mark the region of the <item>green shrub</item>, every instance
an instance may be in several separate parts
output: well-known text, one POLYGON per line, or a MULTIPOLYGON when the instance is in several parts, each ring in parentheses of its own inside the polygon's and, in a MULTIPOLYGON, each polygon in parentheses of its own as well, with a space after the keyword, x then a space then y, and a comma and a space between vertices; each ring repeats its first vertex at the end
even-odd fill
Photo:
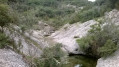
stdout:
POLYGON ((31 9, 31 7, 23 3, 10 3, 10 5, 12 8, 13 9, 16 11, 20 12, 19 13, 27 11, 31 9))
POLYGON ((106 57, 111 55, 113 53, 118 49, 117 45, 115 45, 115 43, 111 40, 107 40, 105 44, 97 50, 99 51, 99 52, 102 57, 106 57))
POLYGON ((7 24, 12 22, 12 20, 11 15, 10 17, 8 10, 9 12, 8 5, 0 4, 0 26, 2 27, 6 25, 7 25, 7 24))
POLYGON ((60 2, 56 0, 28 0, 28 5, 34 6, 39 5, 46 7, 51 7, 55 8, 58 7, 60 2))
POLYGON ((12 44, 9 38, 4 34, 0 32, 0 50, 1 48, 5 48, 7 46, 13 45, 12 44))
POLYGON ((83 10, 81 11, 75 16, 74 17, 69 23, 72 23, 70 24, 78 22, 81 21, 79 22, 84 22, 90 20, 101 16, 100 13, 99 9, 97 8, 99 7, 95 7, 87 10, 83 10))
POLYGON ((56 46, 49 48, 45 48, 43 52, 43 54, 40 59, 36 60, 35 60, 37 64, 36 63, 37 67, 41 66, 42 67, 62 67, 62 66, 64 63, 65 62, 61 60, 67 59, 65 58, 66 54, 62 51, 61 46, 61 44, 57 44, 56 46))
POLYGON ((25 13, 23 14, 18 14, 18 23, 17 23, 21 28, 24 32, 25 30, 33 28, 33 24, 34 25, 38 23, 38 18, 35 17, 34 14, 30 13, 30 14, 25 13))
POLYGON ((74 9, 68 9, 70 8, 64 9, 58 9, 54 8, 56 9, 49 7, 39 7, 37 12, 36 15, 35 13, 36 17, 40 17, 44 19, 45 17, 49 18, 53 18, 67 15, 75 12, 74 9))
POLYGON ((115 8, 115 5, 119 0, 96 0, 95 5, 102 6, 106 5, 108 7, 106 8, 111 8, 111 9, 115 8))
POLYGON ((55 16, 54 11, 52 8, 46 8, 48 7, 44 8, 44 6, 42 9, 42 7, 37 11, 39 12, 35 15, 38 17, 46 17, 53 18, 55 16))
POLYGON ((90 47, 90 43, 89 45, 91 39, 89 38, 91 37, 83 37, 85 38, 77 39, 77 43, 78 43, 82 51, 86 52, 86 50, 90 47))

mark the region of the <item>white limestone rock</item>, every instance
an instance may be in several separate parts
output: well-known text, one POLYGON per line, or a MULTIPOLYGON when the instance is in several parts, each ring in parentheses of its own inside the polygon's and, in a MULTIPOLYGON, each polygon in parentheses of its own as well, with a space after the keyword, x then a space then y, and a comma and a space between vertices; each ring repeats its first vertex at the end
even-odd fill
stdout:
POLYGON ((18 54, 11 50, 4 49, 0 49, 0 67, 29 67, 28 64, 24 63, 26 62, 24 61, 22 56, 18 54))
POLYGON ((53 37, 55 42, 56 41, 58 43, 62 43, 64 48, 70 53, 78 54, 82 54, 83 53, 79 48, 78 44, 76 43, 76 39, 78 39, 74 37, 82 38, 83 36, 87 36, 86 35, 91 28, 90 26, 96 24, 94 23, 98 23, 97 22, 93 20, 89 20, 91 21, 88 21, 84 23, 80 24, 81 23, 77 23, 70 25, 72 24, 67 24, 63 26, 65 27, 63 27, 51 35, 52 39, 53 37))

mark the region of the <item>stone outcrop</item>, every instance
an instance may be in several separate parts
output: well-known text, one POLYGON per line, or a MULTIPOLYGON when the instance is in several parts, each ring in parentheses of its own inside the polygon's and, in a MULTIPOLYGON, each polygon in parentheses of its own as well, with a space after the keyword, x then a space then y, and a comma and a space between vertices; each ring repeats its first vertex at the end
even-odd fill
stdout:
POLYGON ((29 67, 28 64, 25 63, 22 56, 18 54, 11 50, 4 49, 0 49, 0 67, 29 67))
POLYGON ((45 47, 49 47, 49 43, 46 39, 46 37, 45 39, 46 35, 50 35, 53 31, 54 30, 53 27, 51 27, 47 24, 40 21, 39 20, 38 26, 40 30, 37 30, 33 29, 27 30, 23 32, 20 28, 21 27, 19 27, 16 25, 11 24, 9 28, 4 28, 4 30, 5 34, 11 38, 12 39, 13 39, 16 45, 18 50, 19 50, 26 55, 38 57, 40 57, 41 53, 42 55, 42 51, 45 47))
MULTIPOLYGON (((8 36, 14 41, 16 46, 15 49, 17 49, 26 56, 36 57, 40 57, 42 53, 42 51, 45 47, 49 47, 51 46, 50 44, 52 43, 49 43, 53 40, 51 38, 47 38, 46 35, 50 35, 52 32, 53 31, 54 31, 53 27, 51 27, 48 25, 42 22, 40 22, 39 21, 38 26, 40 30, 33 29, 29 30, 23 32, 20 28, 19 26, 11 24, 10 27, 4 28, 4 33, 8 36)), ((0 67, 29 67, 24 61, 23 59, 25 59, 20 55, 11 50, 4 49, 0 49, 0 67)), ((7 47, 12 49, 14 47, 7 46, 6 49, 7 47)), ((26 58, 25 61, 27 62, 26 58)))
POLYGON ((89 20, 91 21, 88 21, 84 23, 80 24, 81 23, 77 23, 70 25, 72 24, 67 24, 63 26, 65 27, 63 27, 51 35, 50 38, 51 36, 54 40, 55 41, 58 43, 62 43, 63 46, 65 50, 69 52, 70 53, 78 54, 82 54, 83 53, 80 49, 80 48, 76 42, 77 37, 78 38, 81 38, 87 34, 87 32, 92 28, 89 26, 96 24, 94 23, 98 23, 97 22, 93 20, 89 20))

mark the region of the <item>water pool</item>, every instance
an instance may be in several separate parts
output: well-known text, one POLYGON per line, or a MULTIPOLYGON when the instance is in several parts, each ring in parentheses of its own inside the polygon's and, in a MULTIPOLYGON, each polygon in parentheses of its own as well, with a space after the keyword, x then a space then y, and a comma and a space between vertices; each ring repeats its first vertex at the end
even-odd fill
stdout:
POLYGON ((75 55, 77 56, 72 56, 68 57, 68 64, 64 65, 64 67, 96 67, 97 59, 92 57, 85 56, 79 55, 75 55))

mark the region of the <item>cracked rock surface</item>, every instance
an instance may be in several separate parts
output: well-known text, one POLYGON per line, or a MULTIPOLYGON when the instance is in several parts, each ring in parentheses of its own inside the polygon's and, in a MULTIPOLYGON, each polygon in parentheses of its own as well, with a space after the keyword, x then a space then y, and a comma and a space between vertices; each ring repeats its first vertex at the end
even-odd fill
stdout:
POLYGON ((23 57, 20 55, 9 49, 10 50, 6 49, 0 49, 0 67, 30 67, 23 61, 23 57))

